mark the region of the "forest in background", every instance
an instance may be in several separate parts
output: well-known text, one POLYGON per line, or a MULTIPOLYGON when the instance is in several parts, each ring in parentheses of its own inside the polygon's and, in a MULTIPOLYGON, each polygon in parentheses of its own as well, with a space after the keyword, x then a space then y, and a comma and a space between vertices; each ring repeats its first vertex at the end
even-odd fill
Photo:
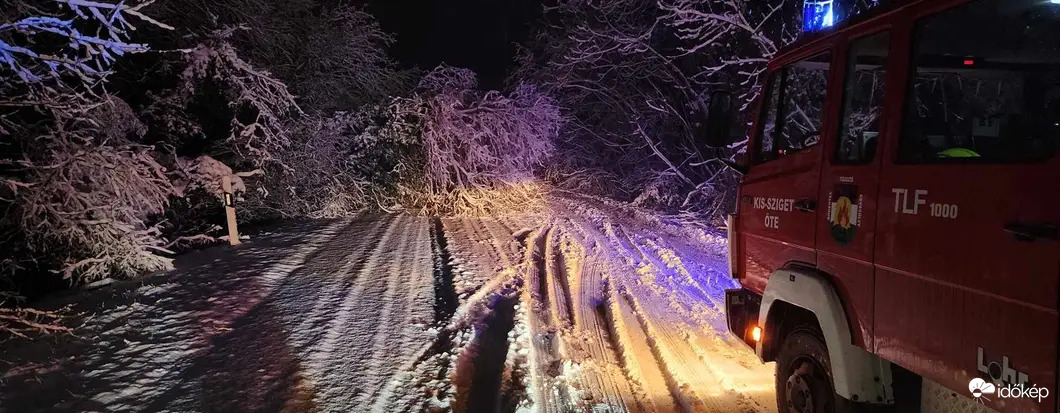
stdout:
MULTIPOLYGON (((343 217, 365 210, 434 215, 488 215, 542 205, 542 194, 551 189, 570 190, 617 199, 707 224, 732 208, 737 176, 720 162, 744 150, 745 138, 716 149, 702 143, 703 120, 711 91, 725 90, 736 96, 740 113, 748 114, 769 58, 799 35, 802 2, 794 0, 547 1, 530 40, 521 45, 504 90, 482 90, 473 71, 457 67, 401 68, 388 51, 395 41, 362 6, 336 0, 168 0, 118 2, 111 0, 16 0, 0 12, 0 209, 0 307, 12 307, 40 291, 168 269, 175 253, 221 240, 220 176, 235 175, 241 223, 281 219, 343 217)), ((733 135, 744 136, 749 118, 744 118, 733 135)))

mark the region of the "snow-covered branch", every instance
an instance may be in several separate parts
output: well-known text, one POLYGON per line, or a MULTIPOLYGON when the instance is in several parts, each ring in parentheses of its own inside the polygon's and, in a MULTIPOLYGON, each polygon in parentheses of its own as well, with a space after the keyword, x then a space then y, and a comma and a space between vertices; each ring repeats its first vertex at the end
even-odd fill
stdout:
MULTIPOLYGON (((169 129, 164 133, 183 134, 188 130, 180 128, 186 113, 203 91, 211 87, 218 87, 225 98, 230 117, 230 132, 227 137, 233 151, 244 160, 250 161, 255 169, 278 163, 277 152, 291 144, 284 125, 290 117, 303 114, 286 85, 266 71, 256 67, 241 58, 229 41, 231 34, 240 28, 231 28, 214 33, 211 38, 193 48, 184 51, 184 69, 179 75, 180 83, 158 99, 152 109, 153 115, 157 117, 157 122, 169 129)), ((188 125, 194 129, 199 125, 188 125)))
POLYGON ((537 33, 537 39, 521 54, 521 67, 514 79, 528 79, 542 86, 570 111, 571 120, 561 132, 556 148, 560 154, 548 175, 564 185, 589 186, 565 177, 610 177, 618 180, 604 188, 602 195, 632 197, 664 187, 701 192, 708 188, 731 195, 732 190, 717 182, 732 182, 731 177, 717 178, 727 168, 711 159, 730 157, 746 148, 746 138, 722 148, 709 148, 702 140, 704 119, 710 94, 718 89, 733 93, 741 118, 737 120, 746 130, 748 109, 759 94, 767 63, 781 47, 797 38, 799 27, 795 0, 657 0, 653 2, 618 0, 606 2, 563 0, 546 7, 545 20, 549 25, 537 33))
POLYGON ((684 53, 706 56, 708 61, 691 77, 697 82, 708 84, 721 82, 739 86, 739 94, 742 111, 746 111, 759 94, 761 77, 768 62, 782 46, 794 40, 799 33, 798 20, 783 11, 796 9, 793 0, 750 1, 746 0, 659 0, 659 6, 665 13, 663 20, 676 31, 676 35, 682 43, 680 50, 684 53))
MULTIPOLYGON (((140 10, 154 0, 133 6, 120 2, 73 0, 53 0, 60 10, 53 15, 31 16, 0 24, 0 75, 7 79, 17 79, 23 84, 37 84, 47 80, 54 89, 57 85, 68 86, 66 76, 78 79, 86 85, 91 85, 105 77, 116 59, 127 54, 144 52, 149 49, 146 44, 131 41, 131 32, 136 28, 129 22, 129 17, 166 29, 173 28, 143 14, 140 10)), ((18 83, 6 81, 0 90, 9 94, 17 90, 18 83)))
POLYGON ((69 112, 55 111, 57 125, 44 131, 33 150, 25 152, 22 159, 4 162, 6 169, 20 178, 22 184, 10 191, 3 191, 15 208, 6 225, 16 225, 26 230, 30 248, 39 254, 63 254, 62 275, 73 281, 89 281, 112 275, 130 275, 169 267, 170 260, 157 254, 167 252, 158 226, 150 223, 150 218, 163 212, 171 197, 180 194, 171 184, 165 170, 150 153, 151 148, 128 141, 127 136, 143 135, 144 129, 125 103, 114 97, 107 97, 106 101, 76 116, 66 117, 69 112))
POLYGON ((425 76, 413 98, 399 103, 399 111, 417 119, 422 133, 421 143, 425 162, 422 172, 425 187, 411 192, 423 192, 423 201, 413 203, 431 211, 481 213, 496 207, 513 207, 517 205, 497 205, 496 195, 529 190, 536 180, 533 174, 553 152, 554 142, 562 122, 559 107, 552 98, 528 84, 519 85, 508 97, 496 91, 482 93, 475 90, 476 79, 472 71, 442 66, 425 76))

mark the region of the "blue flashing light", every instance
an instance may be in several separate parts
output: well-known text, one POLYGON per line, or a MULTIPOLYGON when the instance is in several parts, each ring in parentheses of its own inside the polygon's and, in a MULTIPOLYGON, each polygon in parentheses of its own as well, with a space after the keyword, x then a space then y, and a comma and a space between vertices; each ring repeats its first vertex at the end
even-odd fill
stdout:
POLYGON ((1057 4, 1060 5, 1060 0, 1051 0, 1049 1, 1053 4, 1057 4))
POLYGON ((833 26, 836 22, 835 0, 805 0, 803 10, 803 32, 817 32, 833 26))

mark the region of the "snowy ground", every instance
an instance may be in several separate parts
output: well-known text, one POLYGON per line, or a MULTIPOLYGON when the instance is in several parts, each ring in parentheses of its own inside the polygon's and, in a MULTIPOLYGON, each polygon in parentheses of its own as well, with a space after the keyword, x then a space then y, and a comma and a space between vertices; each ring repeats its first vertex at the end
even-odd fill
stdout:
MULTIPOLYGON (((438 219, 404 216, 363 216, 348 220, 289 224, 237 248, 220 247, 183 256, 176 271, 138 281, 119 283, 77 297, 77 337, 61 336, 35 342, 12 340, 0 346, 0 411, 285 411, 382 412, 413 411, 668 412, 673 411, 774 412, 773 366, 760 364, 750 351, 727 336, 721 311, 722 291, 734 284, 724 275, 725 240, 709 234, 674 225, 622 205, 570 195, 550 199, 551 215, 487 219, 438 219)), ((52 299, 54 307, 74 297, 52 299)))

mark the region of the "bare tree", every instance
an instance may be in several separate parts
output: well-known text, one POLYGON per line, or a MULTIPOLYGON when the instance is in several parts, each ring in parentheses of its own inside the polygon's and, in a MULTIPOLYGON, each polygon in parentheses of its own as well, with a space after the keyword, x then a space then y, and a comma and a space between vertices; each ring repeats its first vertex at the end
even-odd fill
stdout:
POLYGON ((594 188, 598 193, 632 200, 636 197, 643 204, 659 204, 668 209, 680 207, 683 196, 661 196, 660 190, 685 193, 709 180, 718 179, 721 164, 707 163, 713 158, 732 155, 727 148, 708 148, 701 139, 702 123, 709 93, 715 85, 696 77, 704 58, 699 51, 685 50, 665 4, 622 0, 611 2, 561 1, 546 8, 546 25, 522 56, 521 69, 515 77, 540 84, 569 110, 571 119, 561 133, 557 159, 548 176, 561 185, 583 189, 594 188))
POLYGON ((660 27, 651 16, 658 13, 652 3, 631 1, 602 2, 562 1, 545 7, 546 25, 522 56, 521 68, 514 78, 539 84, 547 92, 557 97, 570 116, 558 143, 559 156, 550 172, 550 178, 566 185, 612 193, 642 186, 646 170, 645 165, 682 162, 665 159, 669 154, 652 152, 662 138, 688 141, 692 130, 682 131, 679 124, 688 104, 695 101, 682 72, 653 46, 660 27), (655 159, 645 162, 645 154, 655 159), (663 134, 662 130, 677 131, 663 134))
POLYGON ((799 34, 799 19, 792 17, 797 3, 791 0, 751 1, 747 0, 660 0, 659 4, 664 13, 663 20, 675 30, 675 34, 682 43, 679 49, 682 54, 698 54, 705 57, 700 66, 690 73, 690 78, 699 83, 734 89, 739 93, 741 111, 745 111, 760 93, 762 78, 767 63, 781 47, 794 40, 799 34))
MULTIPOLYGON (((548 176, 563 186, 603 188, 603 195, 631 198, 642 204, 709 215, 731 207, 735 175, 716 159, 731 157, 746 149, 751 104, 760 96, 767 64, 781 49, 801 35, 801 2, 790 0, 658 0, 654 3, 631 0, 610 1, 558 0, 546 5, 544 24, 520 56, 520 69, 513 79, 528 79, 540 85, 570 111, 571 119, 560 133, 557 159, 548 176), (720 148, 709 147, 701 140, 709 97, 717 90, 734 94, 739 116, 731 144, 720 148)), ((840 9, 854 15, 876 4, 875 0, 836 0, 840 9)))

